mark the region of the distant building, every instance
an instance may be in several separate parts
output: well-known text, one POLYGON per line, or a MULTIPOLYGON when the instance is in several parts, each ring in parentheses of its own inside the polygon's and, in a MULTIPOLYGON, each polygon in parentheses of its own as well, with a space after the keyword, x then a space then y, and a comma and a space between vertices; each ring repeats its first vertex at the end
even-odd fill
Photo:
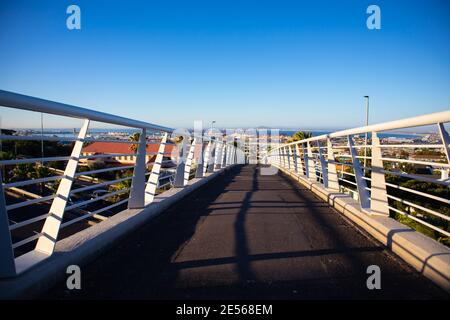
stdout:
MULTIPOLYGON (((81 159, 80 164, 87 164, 91 162, 103 162, 113 164, 130 165, 134 164, 136 160, 136 155, 130 155, 134 153, 131 149, 132 144, 124 142, 94 142, 82 148, 82 156, 90 156, 104 154, 111 154, 111 157, 100 158, 81 159)), ((146 154, 146 163, 154 162, 154 160, 161 144, 157 143, 153 143, 151 144, 147 144, 146 154)), ((164 157, 166 158, 170 157, 173 149, 175 145, 171 143, 167 143, 164 152, 164 157)))
POLYGON ((436 154, 412 154, 414 155, 410 155, 409 158, 411 160, 420 161, 435 162, 439 162, 445 160, 445 156, 444 155, 436 154))

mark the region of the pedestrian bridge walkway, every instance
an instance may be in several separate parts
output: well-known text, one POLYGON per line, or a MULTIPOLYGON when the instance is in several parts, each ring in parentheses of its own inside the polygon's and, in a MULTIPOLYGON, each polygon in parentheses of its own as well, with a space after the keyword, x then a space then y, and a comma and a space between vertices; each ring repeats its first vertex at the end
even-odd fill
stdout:
POLYGON ((68 291, 64 280, 44 296, 52 298, 147 298, 153 299, 180 298, 366 298, 443 298, 447 295, 430 281, 411 268, 370 236, 362 231, 311 192, 283 174, 260 176, 260 167, 252 165, 235 167, 193 193, 188 199, 170 208, 162 215, 147 224, 91 263, 82 268, 83 279, 82 290, 68 291), (382 276, 382 290, 369 290, 366 285, 367 276, 366 270, 369 265, 379 265, 382 276))
POLYGON ((448 130, 450 111, 446 111, 334 132, 290 142, 283 141, 277 130, 236 130, 232 132, 209 129, 181 130, 84 108, 0 90, 0 106, 57 118, 61 117, 80 122, 79 131, 72 136, 45 135, 43 126, 40 134, 1 129, 0 193, 0 298, 14 298, 27 296, 85 298, 447 298, 450 290, 450 213, 449 208, 450 136, 448 130), (411 129, 435 130, 424 138, 396 140, 385 139, 387 133, 411 129), (66 290, 67 267, 78 264, 82 271, 82 290, 66 290), (119 126, 131 136, 98 135, 89 130, 100 125, 109 128, 119 126), (82 152, 85 145, 98 142, 121 145, 110 152, 82 152), (369 290, 366 284, 374 268, 381 271, 381 290, 369 290), (17 154, 16 142, 24 142, 34 147, 17 154), (116 159, 130 161, 124 164, 116 159))

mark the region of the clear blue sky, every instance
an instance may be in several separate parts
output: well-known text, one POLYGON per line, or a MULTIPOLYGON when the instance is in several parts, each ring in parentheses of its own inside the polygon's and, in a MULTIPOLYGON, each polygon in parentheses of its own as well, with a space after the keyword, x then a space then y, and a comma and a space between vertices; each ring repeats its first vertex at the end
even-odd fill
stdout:
MULTIPOLYGON (((0 0, 0 88, 174 127, 192 127, 195 119, 206 121, 216 120, 219 127, 260 126, 330 129, 358 126, 364 123, 363 95, 371 95, 371 123, 379 122, 450 109, 450 1, 365 1, 361 0, 327 1, 241 1, 223 0, 97 1, 91 0, 43 1, 0 0), (366 29, 366 7, 371 4, 379 4, 382 14, 382 30, 366 29), (66 9, 72 3, 81 7, 82 30, 69 31, 66 27, 66 9)), ((1 108, 3 127, 38 127, 37 116, 24 115, 1 108)), ((46 117, 46 126, 71 127, 72 123, 46 117)))

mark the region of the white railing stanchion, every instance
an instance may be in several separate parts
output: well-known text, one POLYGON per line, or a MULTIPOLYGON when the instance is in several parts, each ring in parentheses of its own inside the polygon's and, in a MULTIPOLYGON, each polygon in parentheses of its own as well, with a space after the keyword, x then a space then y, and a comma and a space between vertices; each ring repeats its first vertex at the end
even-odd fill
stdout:
POLYGON ((385 216, 389 216, 388 200, 387 195, 385 177, 383 170, 383 165, 382 154, 380 145, 380 141, 376 132, 372 132, 372 148, 371 155, 372 153, 371 166, 371 200, 370 206, 371 214, 381 215, 385 216))
POLYGON ((287 168, 290 173, 292 169, 291 166, 292 168, 292 163, 291 159, 292 155, 291 148, 289 145, 287 148, 287 153, 286 158, 287 156, 287 163, 288 165, 287 168))
POLYGON ((215 139, 211 141, 211 144, 209 152, 209 160, 207 161, 205 161, 206 167, 206 173, 213 173, 215 170, 216 158, 217 160, 218 145, 217 141, 215 139))
POLYGON ((181 149, 179 150, 178 151, 178 160, 174 181, 174 187, 183 187, 184 185, 184 180, 185 164, 187 156, 187 148, 190 143, 188 140, 190 139, 189 136, 183 136, 183 140, 179 144, 181 149))
POLYGON ((14 252, 12 246, 11 234, 10 234, 8 214, 7 213, 5 200, 3 186, 1 182, 3 178, 0 171, 0 262, 0 278, 7 277, 11 277, 16 275, 16 269, 15 265, 14 252))
POLYGON ((319 140, 316 141, 319 155, 320 166, 321 164, 322 178, 323 184, 325 188, 328 188, 329 182, 328 184, 328 179, 327 164, 325 160, 325 158, 323 154, 319 140))
POLYGON ((149 204, 153 202, 159 182, 159 178, 162 164, 164 157, 166 143, 168 134, 164 133, 162 137, 158 152, 153 165, 152 170, 146 185, 145 192, 145 204, 149 204))
POLYGON ((315 167, 315 163, 311 145, 309 141, 306 143, 307 147, 307 158, 306 156, 307 162, 307 166, 308 178, 314 181, 318 180, 317 179, 316 171, 315 167))
POLYGON ((210 164, 210 162, 212 158, 213 140, 209 140, 207 145, 205 149, 203 158, 204 162, 202 168, 202 176, 205 176, 208 171, 208 168, 210 164))
POLYGON ((204 163, 210 159, 205 158, 208 156, 205 153, 210 146, 211 141, 209 141, 206 148, 203 148, 204 144, 203 139, 199 137, 198 139, 199 141, 197 144, 196 148, 194 151, 194 158, 197 154, 197 158, 195 160, 197 167, 196 166, 195 178, 202 178, 204 175, 204 171, 206 171, 207 165, 207 163, 204 163))
POLYGON ((449 134, 446 130, 444 126, 444 123, 438 123, 438 128, 442 142, 444 150, 446 156, 447 162, 448 163, 450 164, 450 138, 449 134))
POLYGON ((328 188, 331 190, 339 191, 339 182, 336 168, 335 159, 332 143, 330 138, 327 138, 327 164, 328 184, 328 188))
MULTIPOLYGON (((438 128, 442 142, 445 155, 446 155, 447 163, 450 164, 450 137, 444 126, 444 123, 438 123, 438 128)), ((441 178, 442 180, 450 178, 449 177, 449 171, 450 171, 447 167, 447 169, 442 168, 441 171, 441 178)))
POLYGON ((226 143, 226 141, 223 141, 222 157, 221 162, 221 168, 225 168, 226 166, 226 157, 228 149, 228 147, 226 143))
POLYGON ((190 172, 194 158, 196 146, 197 144, 198 138, 194 137, 189 148, 189 151, 187 156, 186 161, 184 168, 184 177, 183 186, 186 186, 189 180, 190 176, 190 172))
POLYGON ((294 171, 297 174, 299 174, 298 165, 298 146, 296 143, 293 147, 292 145, 293 149, 294 171))
POLYGON ((90 121, 89 120, 85 120, 78 135, 78 138, 74 145, 70 159, 67 164, 64 173, 64 178, 61 180, 50 208, 48 217, 46 219, 41 232, 41 235, 38 240, 35 249, 40 252, 50 255, 53 253, 58 237, 65 210, 67 204, 77 168, 83 145, 83 140, 86 136, 90 121))
POLYGON ((354 147, 353 138, 352 134, 347 136, 348 144, 352 160, 352 163, 354 171, 358 194, 359 198, 359 202, 362 209, 370 209, 369 193, 368 193, 366 181, 363 177, 364 177, 362 169, 359 161, 357 157, 357 152, 354 147))
POLYGON ((134 209, 143 208, 145 205, 145 183, 146 161, 146 154, 147 144, 146 129, 142 129, 139 139, 137 150, 136 159, 131 186, 129 199, 128 204, 128 209, 134 209))
POLYGON ((219 170, 221 167, 222 156, 223 150, 223 143, 218 141, 216 143, 215 151, 216 149, 215 154, 214 164, 213 166, 215 171, 219 170))
POLYGON ((304 176, 302 175, 304 175, 302 159, 301 160, 301 155, 300 151, 299 144, 295 144, 296 160, 297 167, 296 167, 298 175, 304 176))

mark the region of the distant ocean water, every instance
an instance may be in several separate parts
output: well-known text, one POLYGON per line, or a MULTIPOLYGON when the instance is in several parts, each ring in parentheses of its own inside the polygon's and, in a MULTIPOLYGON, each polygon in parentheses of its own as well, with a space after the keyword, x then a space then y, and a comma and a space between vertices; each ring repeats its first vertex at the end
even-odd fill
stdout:
MULTIPOLYGON (((108 133, 115 132, 113 133, 131 134, 139 130, 136 129, 123 128, 93 128, 88 131, 92 135, 104 135, 108 133)), ((74 130, 66 129, 44 129, 44 136, 54 136, 63 137, 67 138, 76 136, 78 129, 74 130)), ((379 137, 382 138, 390 137, 411 139, 421 137, 421 134, 393 133, 379 133, 379 137)), ((299 130, 281 130, 278 132, 282 135, 291 136, 299 130)), ((312 132, 313 136, 317 136, 334 132, 332 131, 312 131, 304 130, 308 132, 312 132)), ((40 131, 36 129, 32 129, 34 134, 40 134, 40 131)))
MULTIPOLYGON (((381 138, 393 137, 398 138, 412 139, 421 137, 421 135, 417 134, 413 134, 393 133, 380 133, 377 135, 381 138)), ((317 136, 331 133, 334 131, 310 131, 304 130, 308 132, 312 132, 312 136, 317 136)), ((291 136, 296 132, 299 130, 280 130, 280 134, 282 135, 291 136)))

